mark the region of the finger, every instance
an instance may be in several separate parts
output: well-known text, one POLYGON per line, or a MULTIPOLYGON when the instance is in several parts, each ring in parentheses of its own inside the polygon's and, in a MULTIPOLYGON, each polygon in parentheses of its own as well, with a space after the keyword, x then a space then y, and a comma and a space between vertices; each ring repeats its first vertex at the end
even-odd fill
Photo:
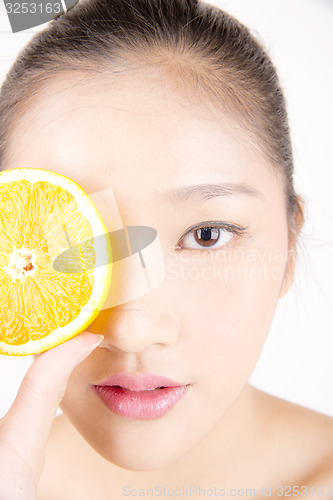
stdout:
POLYGON ((56 411, 65 393, 69 376, 76 365, 83 361, 101 342, 104 336, 85 332, 43 353, 32 363, 23 379, 17 395, 11 407, 1 422, 1 444, 12 450, 20 456, 25 463, 37 468, 43 459, 48 438, 56 411))

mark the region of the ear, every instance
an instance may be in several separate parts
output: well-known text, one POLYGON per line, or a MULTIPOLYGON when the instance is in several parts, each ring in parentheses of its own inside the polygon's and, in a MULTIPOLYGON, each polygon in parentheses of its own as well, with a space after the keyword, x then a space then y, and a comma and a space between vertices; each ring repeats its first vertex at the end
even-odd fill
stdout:
POLYGON ((293 220, 290 223, 289 234, 288 255, 288 259, 286 265, 285 272, 280 292, 279 297, 280 298, 287 294, 293 284, 297 259, 297 244, 298 238, 303 226, 304 222, 304 203, 303 199, 299 196, 297 196, 297 204, 296 213, 293 220))
POLYGON ((288 250, 288 258, 282 283, 279 295, 279 299, 280 298, 287 294, 291 287, 294 281, 295 270, 296 264, 296 248, 292 248, 288 250))

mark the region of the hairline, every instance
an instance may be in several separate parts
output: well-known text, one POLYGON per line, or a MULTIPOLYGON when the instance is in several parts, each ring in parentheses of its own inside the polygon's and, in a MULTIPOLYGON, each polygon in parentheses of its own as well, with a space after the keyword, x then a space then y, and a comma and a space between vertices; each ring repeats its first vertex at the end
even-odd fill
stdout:
MULTIPOLYGON (((148 59, 143 60, 136 54, 135 58, 127 59, 125 64, 120 60, 109 62, 101 66, 100 61, 104 62, 106 58, 101 55, 99 61, 86 61, 82 58, 73 59, 67 56, 44 72, 32 82, 27 74, 27 81, 31 82, 19 99, 20 106, 17 113, 11 113, 15 116, 11 121, 6 134, 7 143, 5 148, 7 152, 13 136, 13 132, 26 112, 36 106, 36 95, 41 99, 46 94, 52 93, 59 95, 62 91, 67 92, 70 87, 60 90, 58 84, 61 77, 61 84, 67 76, 67 81, 72 81, 74 86, 86 89, 97 84, 103 86, 105 81, 109 86, 112 81, 117 83, 123 78, 127 79, 130 71, 138 72, 150 68, 157 71, 161 71, 168 77, 163 83, 175 82, 175 74, 170 74, 169 69, 164 67, 162 63, 155 59, 150 65, 148 59), (88 79, 81 78, 88 76, 88 79)), ((185 69, 176 82, 177 88, 173 85, 169 89, 177 94, 181 101, 193 105, 208 115, 218 123, 225 122, 227 118, 234 127, 239 129, 242 136, 247 138, 246 144, 252 148, 254 152, 262 157, 266 166, 276 173, 279 178, 284 178, 282 166, 275 162, 263 144, 264 140, 259 133, 260 128, 256 127, 246 117, 244 112, 227 93, 220 90, 221 80, 214 87, 214 79, 208 77, 208 73, 206 68, 202 71, 191 74, 185 69), (199 96, 200 103, 196 100, 199 96)), ((4 155, 4 160, 8 160, 8 156, 4 155)))

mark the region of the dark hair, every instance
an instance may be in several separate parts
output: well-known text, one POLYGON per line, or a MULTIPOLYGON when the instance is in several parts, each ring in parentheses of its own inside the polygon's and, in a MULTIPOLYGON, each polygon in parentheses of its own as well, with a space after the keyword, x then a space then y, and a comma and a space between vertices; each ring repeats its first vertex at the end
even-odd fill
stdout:
POLYGON ((8 73, 0 91, 0 166, 5 167, 9 154, 9 145, 17 122, 29 106, 34 103, 41 90, 47 88, 48 83, 65 72, 75 72, 98 74, 117 74, 134 64, 145 64, 152 60, 162 68, 166 57, 154 57, 169 55, 169 71, 172 66, 181 72, 181 80, 195 86, 197 96, 203 96, 217 107, 221 106, 239 122, 258 145, 284 179, 290 235, 294 238, 303 222, 301 199, 295 193, 293 179, 293 157, 285 101, 273 63, 262 46, 244 25, 228 14, 216 7, 197 0, 80 0, 72 9, 51 21, 44 30, 38 32, 20 53, 8 73))

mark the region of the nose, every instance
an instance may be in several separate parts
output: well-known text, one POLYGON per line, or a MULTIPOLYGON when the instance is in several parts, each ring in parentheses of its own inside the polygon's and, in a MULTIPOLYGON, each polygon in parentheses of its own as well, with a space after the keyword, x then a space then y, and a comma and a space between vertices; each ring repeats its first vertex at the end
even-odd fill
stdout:
POLYGON ((167 298, 160 287, 143 296, 125 304, 107 309, 102 310, 94 321, 87 329, 93 333, 104 334, 104 340, 102 346, 114 350, 119 350, 124 352, 133 353, 141 352, 152 346, 168 347, 176 344, 179 338, 179 324, 167 298))

